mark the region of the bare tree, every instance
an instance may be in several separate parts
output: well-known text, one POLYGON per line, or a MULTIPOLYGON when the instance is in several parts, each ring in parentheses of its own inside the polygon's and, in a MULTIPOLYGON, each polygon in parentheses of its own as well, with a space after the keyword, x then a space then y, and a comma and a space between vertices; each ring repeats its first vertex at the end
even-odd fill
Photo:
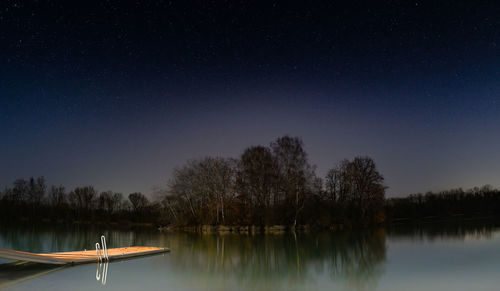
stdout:
POLYGON ((45 196, 47 187, 45 178, 43 176, 36 178, 36 190, 34 193, 33 199, 35 206, 39 206, 43 200, 45 196))
POLYGON ((97 193, 93 186, 87 186, 83 187, 77 187, 69 194, 68 198, 73 205, 78 209, 80 215, 84 215, 88 216, 90 213, 90 211, 94 206, 97 193))
POLYGON ((172 177, 169 183, 169 191, 168 191, 164 201, 170 206, 174 206, 174 200, 178 212, 182 213, 184 218, 190 217, 189 221, 201 223, 201 211, 204 206, 204 202, 208 203, 208 199, 206 199, 200 189, 200 181, 199 166, 197 162, 192 161, 182 168, 175 169, 172 177))
POLYGON ((24 200, 27 196, 28 190, 28 183, 26 180, 22 179, 18 179, 14 181, 14 186, 12 190, 11 201, 15 203, 19 203, 24 200))
POLYGON ((220 223, 225 223, 228 206, 233 209, 235 197, 235 161, 227 159, 207 157, 201 160, 191 160, 186 166, 175 170, 171 180, 169 182, 169 189, 163 201, 166 206, 170 208, 175 205, 178 209, 169 211, 175 216, 181 213, 190 218, 189 223, 205 223, 209 224, 213 222, 220 223))
POLYGON ((115 192, 112 196, 110 201, 108 201, 107 208, 110 213, 112 213, 120 209, 123 201, 123 195, 122 193, 115 192))
POLYGON ((273 191, 277 176, 277 168, 272 154, 269 148, 261 146, 255 146, 246 149, 241 156, 237 173, 237 190, 244 209, 247 215, 253 216, 251 219, 259 224, 264 224, 269 221, 270 207, 273 202, 273 191))
POLYGON ((384 180, 383 176, 379 173, 373 160, 368 157, 356 157, 351 164, 353 169, 352 170, 353 175, 355 199, 360 213, 360 218, 363 223, 365 223, 373 220, 373 218, 378 212, 383 210, 383 204, 385 193, 385 187, 383 184, 384 180))
POLYGON ((341 173, 339 169, 335 168, 328 170, 326 177, 325 178, 325 185, 326 189, 327 199, 328 200, 332 202, 336 202, 338 198, 339 194, 340 175, 341 173))
POLYGON ((62 185, 58 186, 57 186, 52 185, 50 190, 49 193, 49 202, 52 207, 57 209, 58 208, 62 207, 66 202, 66 194, 65 189, 62 185))
POLYGON ((128 198, 132 205, 133 209, 135 213, 139 213, 141 212, 148 206, 149 202, 149 201, 145 195, 139 192, 137 192, 129 194, 128 198))
POLYGON ((298 216, 304 206, 307 194, 312 192, 310 188, 315 178, 314 170, 308 161, 307 154, 304 149, 302 140, 297 137, 284 136, 271 143, 271 147, 278 166, 278 191, 282 193, 287 204, 292 204, 294 209, 292 228, 296 228, 298 216))
POLYGON ((338 201, 344 208, 348 207, 352 214, 351 221, 356 220, 361 223, 366 224, 372 222, 376 216, 383 212, 383 206, 385 191, 384 180, 383 176, 379 173, 373 160, 368 157, 355 157, 352 161, 344 160, 337 166, 328 172, 326 178, 326 189, 327 195, 326 199, 330 201, 338 201))
POLYGON ((349 160, 344 159, 336 166, 328 171, 325 178, 326 194, 327 195, 326 199, 332 202, 343 202, 347 200, 352 188, 352 168, 349 160))

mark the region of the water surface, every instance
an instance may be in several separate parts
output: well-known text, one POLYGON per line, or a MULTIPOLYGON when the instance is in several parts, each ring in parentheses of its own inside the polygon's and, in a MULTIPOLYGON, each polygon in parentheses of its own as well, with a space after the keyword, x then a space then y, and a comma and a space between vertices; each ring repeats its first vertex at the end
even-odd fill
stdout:
POLYGON ((500 285, 500 229, 491 226, 461 225, 415 228, 379 229, 366 231, 334 232, 307 234, 255 235, 208 235, 181 233, 162 233, 154 229, 126 230, 111 230, 83 227, 16 226, 0 227, 0 247, 33 252, 67 251, 93 248, 102 233, 106 235, 108 247, 119 247, 136 245, 170 247, 171 253, 102 264, 90 264, 59 268, 38 264, 14 266, 6 260, 0 261, 0 288, 12 290, 240 290, 474 290, 497 290, 500 285))

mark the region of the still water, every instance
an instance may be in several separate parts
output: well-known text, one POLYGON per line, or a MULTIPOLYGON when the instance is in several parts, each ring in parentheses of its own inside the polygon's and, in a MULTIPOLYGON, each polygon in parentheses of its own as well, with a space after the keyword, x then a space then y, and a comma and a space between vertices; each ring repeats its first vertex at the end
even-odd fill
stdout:
POLYGON ((380 229, 367 231, 306 234, 256 235, 205 235, 182 233, 162 233, 154 229, 128 230, 110 230, 90 228, 23 226, 2 226, 0 228, 0 247, 33 252, 44 252, 92 249, 102 233, 106 235, 108 248, 136 245, 170 247, 170 253, 102 264, 90 264, 67 267, 54 267, 38 264, 16 266, 6 260, 0 260, 0 289, 20 290, 274 290, 500 290, 500 228, 492 226, 462 225, 419 228, 380 229))

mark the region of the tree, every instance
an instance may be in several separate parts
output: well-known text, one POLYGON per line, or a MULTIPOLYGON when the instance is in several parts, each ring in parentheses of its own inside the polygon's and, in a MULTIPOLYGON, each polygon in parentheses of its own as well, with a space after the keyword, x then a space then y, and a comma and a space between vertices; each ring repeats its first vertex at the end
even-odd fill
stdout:
POLYGON ((45 194, 46 189, 47 187, 45 182, 45 178, 42 176, 36 179, 36 181, 32 176, 29 180, 28 187, 26 194, 27 195, 26 200, 29 203, 34 207, 38 207, 41 202, 45 194))
POLYGON ((169 182, 169 189, 163 203, 165 206, 170 207, 176 206, 177 210, 170 212, 175 216, 179 216, 187 218, 185 223, 204 223, 208 224, 215 223, 226 223, 226 210, 235 208, 234 202, 235 194, 235 161, 228 159, 207 157, 201 160, 192 160, 185 166, 174 171, 172 178, 169 182))
POLYGON ((349 196, 353 189, 352 170, 351 163, 348 159, 344 159, 336 166, 328 171, 326 178, 326 189, 327 199, 332 202, 336 202, 343 203, 349 199, 349 196))
POLYGON ((149 201, 145 195, 139 192, 134 192, 136 193, 130 193, 128 197, 130 201, 132 206, 135 213, 140 213, 148 206, 149 202, 149 201))
POLYGON ((356 196, 360 213, 360 218, 362 222, 366 224, 376 220, 384 219, 379 217, 383 212, 383 206, 385 195, 384 177, 379 173, 373 160, 368 157, 357 157, 352 161, 354 177, 353 177, 355 189, 358 195, 356 196))
POLYGON ((293 207, 294 211, 292 217, 293 224, 292 227, 296 227, 299 214, 303 208, 308 194, 311 194, 311 186, 314 184, 315 176, 313 167, 308 162, 307 154, 304 149, 302 140, 297 137, 284 136, 271 143, 271 147, 277 164, 278 182, 277 192, 278 197, 285 200, 285 204, 293 207))
POLYGON ((273 187, 277 176, 275 162, 272 154, 269 148, 261 146, 255 146, 246 149, 240 158, 237 174, 237 189, 239 197, 243 204, 243 208, 247 211, 246 215, 252 216, 251 221, 260 224, 264 224, 269 223, 270 207, 272 204, 273 187))
POLYGON ((171 217, 170 221, 178 222, 180 218, 178 214, 179 207, 178 202, 178 198, 177 200, 175 196, 166 195, 162 198, 161 202, 163 206, 167 211, 168 215, 167 216, 171 215, 171 217))
POLYGON ((341 179, 341 175, 342 173, 338 166, 329 170, 325 178, 325 186, 326 190, 325 192, 327 196, 326 199, 327 200, 331 202, 337 202, 338 199, 340 194, 341 179))
POLYGON ((217 223, 221 222, 225 225, 226 213, 226 208, 233 207, 233 204, 235 196, 235 161, 221 158, 206 158, 201 165, 204 170, 203 173, 205 174, 204 178, 207 190, 216 198, 217 209, 216 214, 217 223), (220 220, 219 222, 219 212, 220 210, 220 220), (209 173, 212 175, 205 175, 209 173))
POLYGON ((121 193, 116 192, 114 193, 113 194, 111 200, 108 201, 107 206, 109 213, 112 213, 120 209, 123 201, 123 194, 121 193))
POLYGON ((28 183, 26 180, 22 179, 18 179, 14 181, 14 186, 12 190, 11 201, 15 204, 19 203, 24 200, 27 195, 28 189, 28 183))
POLYGON ((111 191, 107 191, 105 192, 101 192, 98 199, 99 203, 99 209, 105 213, 106 213, 108 220, 114 212, 119 209, 121 203, 124 196, 120 193, 114 193, 111 191))
POLYGON ((66 195, 65 188, 61 185, 59 186, 51 186, 51 188, 49 192, 49 202, 52 207, 57 209, 63 206, 66 202, 66 195))
POLYGON ((70 201, 78 211, 79 216, 83 215, 88 217, 92 208, 93 208, 97 194, 96 190, 91 186, 87 186, 83 187, 77 187, 70 193, 68 198, 70 201))
MULTIPOLYGON (((181 168, 175 169, 171 179, 169 182, 169 190, 164 200, 168 207, 172 207, 175 205, 177 209, 184 221, 182 222, 193 223, 201 223, 202 210, 205 203, 208 203, 207 195, 200 190, 201 178, 199 162, 195 161, 190 161, 187 165, 181 168)), ((173 216, 177 219, 176 215, 173 216)), ((174 213, 176 211, 170 211, 174 213)))
POLYGON ((328 171, 326 178, 327 190, 327 200, 335 202, 338 201, 344 208, 348 208, 350 215, 349 220, 356 223, 367 224, 371 223, 377 220, 380 222, 383 218, 383 207, 385 191, 384 180, 383 176, 379 173, 373 160, 368 157, 355 157, 352 161, 344 160, 336 167, 328 171))

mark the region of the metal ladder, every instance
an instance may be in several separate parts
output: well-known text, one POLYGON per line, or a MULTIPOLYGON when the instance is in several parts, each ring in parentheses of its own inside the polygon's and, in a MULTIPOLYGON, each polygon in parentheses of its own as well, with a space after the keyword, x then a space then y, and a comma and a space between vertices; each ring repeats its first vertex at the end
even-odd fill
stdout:
POLYGON ((105 261, 109 261, 108 252, 106 244, 106 240, 104 235, 102 235, 101 238, 102 249, 101 251, 101 247, 98 242, 95 244, 96 250, 97 255, 99 262, 105 261), (102 251, 102 256, 101 254, 102 251))
POLYGON ((107 280, 107 276, 108 264, 109 260, 108 253, 105 236, 103 235, 101 236, 101 240, 102 250, 100 244, 98 243, 95 244, 97 256, 98 258, 98 264, 96 274, 96 280, 101 282, 102 285, 105 285, 107 280), (104 265, 100 263, 104 261, 104 265), (102 256, 101 254, 102 251, 102 256))

